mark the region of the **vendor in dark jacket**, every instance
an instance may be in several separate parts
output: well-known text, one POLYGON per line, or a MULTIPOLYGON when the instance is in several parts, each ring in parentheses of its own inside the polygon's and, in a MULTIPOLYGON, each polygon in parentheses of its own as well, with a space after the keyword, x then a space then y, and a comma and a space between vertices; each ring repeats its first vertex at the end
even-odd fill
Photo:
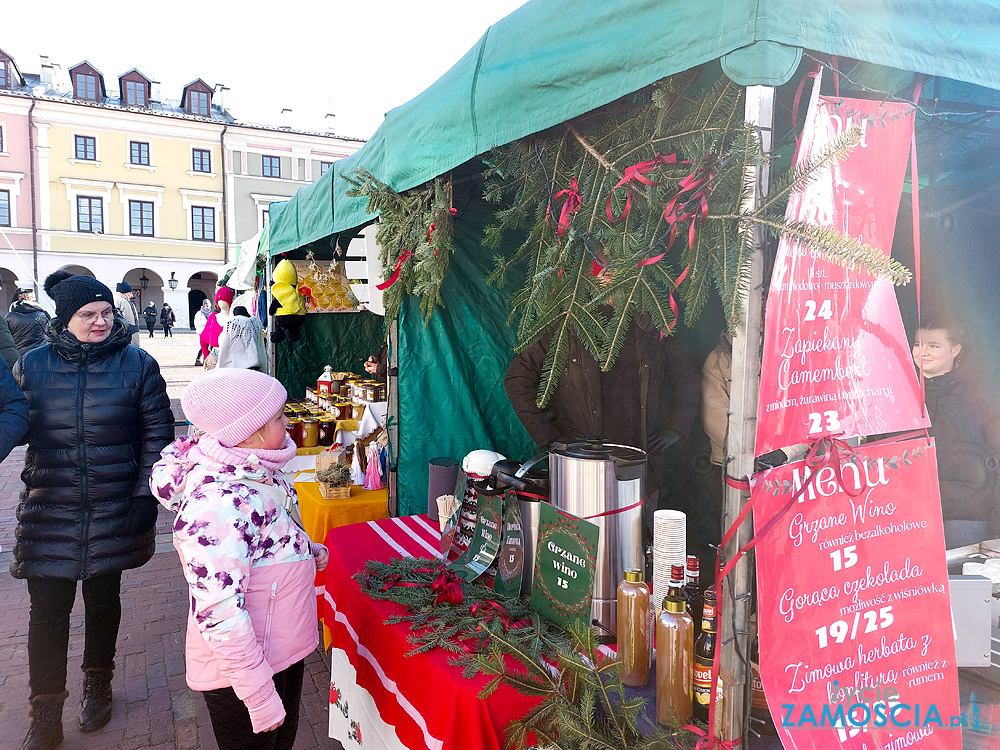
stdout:
POLYGON ((935 439, 946 547, 950 549, 979 542, 992 537, 990 522, 997 510, 997 486, 1000 463, 1000 408, 995 395, 968 366, 961 367, 962 335, 961 328, 949 320, 926 322, 918 332, 913 348, 913 359, 924 373, 926 406, 931 422, 930 433, 935 439))
POLYGON ((540 409, 536 403, 538 388, 552 336, 548 335, 514 358, 507 371, 504 382, 505 390, 520 420, 533 440, 543 448, 554 442, 580 441, 590 436, 600 436, 610 443, 639 447, 649 452, 647 479, 647 501, 644 506, 644 523, 647 535, 651 534, 652 512, 656 509, 661 478, 663 453, 668 447, 689 434, 699 406, 700 374, 674 336, 662 337, 647 315, 641 314, 633 321, 614 367, 605 373, 575 334, 570 335, 568 354, 557 387, 545 409, 540 409))
POLYGON ((51 316, 34 301, 34 294, 32 290, 22 289, 18 293, 18 297, 5 318, 19 355, 23 355, 28 351, 42 345, 45 341, 45 332, 51 316))
POLYGON ((29 403, 28 442, 11 574, 27 581, 30 603, 28 631, 29 683, 32 721, 23 749, 55 748, 62 739, 62 706, 65 699, 69 622, 78 580, 82 580, 85 610, 84 687, 78 725, 83 732, 99 730, 110 720, 112 704, 111 685, 121 613, 120 587, 122 571, 142 565, 152 557, 158 506, 148 487, 149 473, 161 450, 173 440, 173 418, 164 383, 155 360, 144 350, 130 346, 128 326, 115 314, 111 290, 95 279, 59 271, 46 278, 45 290, 56 302, 56 315, 46 331, 47 343, 25 354, 14 368, 14 378, 29 403))

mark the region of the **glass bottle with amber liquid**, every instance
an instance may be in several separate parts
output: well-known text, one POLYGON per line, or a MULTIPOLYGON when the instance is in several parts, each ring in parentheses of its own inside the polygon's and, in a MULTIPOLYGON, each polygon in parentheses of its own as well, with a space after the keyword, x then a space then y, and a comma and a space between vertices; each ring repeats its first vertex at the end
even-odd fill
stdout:
POLYGON ((693 715, 705 723, 709 720, 709 707, 712 689, 711 678, 716 646, 717 623, 715 593, 714 589, 708 588, 704 593, 704 599, 702 619, 702 629, 694 647, 693 708, 693 715))
POLYGON ((692 687, 695 625, 686 610, 686 604, 683 594, 684 570, 682 566, 671 566, 671 580, 656 627, 656 719, 659 724, 678 725, 688 721, 692 714, 692 687))
POLYGON ((750 728, 760 735, 776 736, 777 732, 769 710, 760 675, 759 654, 759 638, 755 635, 751 647, 752 693, 750 716, 750 728))
POLYGON ((626 685, 636 687, 645 686, 648 681, 650 665, 651 643, 650 591, 648 586, 643 580, 643 572, 637 569, 627 569, 617 591, 617 646, 618 660, 623 666, 622 682, 626 685))

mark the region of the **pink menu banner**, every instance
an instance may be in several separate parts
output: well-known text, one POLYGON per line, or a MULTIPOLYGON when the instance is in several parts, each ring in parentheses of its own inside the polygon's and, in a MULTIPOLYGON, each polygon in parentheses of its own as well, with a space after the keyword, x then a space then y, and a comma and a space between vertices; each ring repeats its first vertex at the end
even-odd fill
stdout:
MULTIPOLYGON (((780 241, 767 299, 755 455, 831 435, 853 436, 878 434, 927 427, 916 374, 891 281, 856 268, 847 268, 824 258, 816 251, 784 237, 780 241)), ((857 239, 888 255, 891 247, 913 125, 914 109, 911 105, 814 95, 806 120, 797 163, 800 168, 829 148, 834 140, 856 126, 864 132, 860 142, 846 159, 825 169, 814 182, 790 198, 785 218, 822 226, 857 239)))
POLYGON ((838 476, 832 464, 811 470, 803 460, 756 475, 753 482, 754 524, 758 535, 778 515, 778 519, 756 546, 760 674, 770 713, 786 750, 898 750, 917 746, 922 750, 962 750, 962 721, 973 721, 961 715, 934 444, 929 437, 863 447, 846 457, 838 476), (797 500, 785 511, 797 491, 804 487, 797 500))

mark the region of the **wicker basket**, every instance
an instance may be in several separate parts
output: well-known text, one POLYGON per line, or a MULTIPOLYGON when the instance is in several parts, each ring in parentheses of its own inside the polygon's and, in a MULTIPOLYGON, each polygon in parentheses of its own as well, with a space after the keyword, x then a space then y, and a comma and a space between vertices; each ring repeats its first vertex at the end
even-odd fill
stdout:
POLYGON ((324 499, 346 499, 351 496, 352 486, 350 485, 342 487, 334 487, 328 483, 320 482, 319 487, 320 493, 324 499))

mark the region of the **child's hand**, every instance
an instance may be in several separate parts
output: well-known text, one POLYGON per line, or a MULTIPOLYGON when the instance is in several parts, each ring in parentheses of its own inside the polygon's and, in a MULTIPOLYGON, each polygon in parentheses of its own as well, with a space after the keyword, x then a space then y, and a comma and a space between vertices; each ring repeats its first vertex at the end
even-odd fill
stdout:
POLYGON ((311 547, 312 553, 314 557, 317 572, 321 572, 325 570, 328 564, 329 556, 328 550, 323 544, 313 543, 311 547))
POLYGON ((284 716, 277 723, 261 731, 261 733, 268 732, 272 731, 280 727, 284 722, 284 716))

